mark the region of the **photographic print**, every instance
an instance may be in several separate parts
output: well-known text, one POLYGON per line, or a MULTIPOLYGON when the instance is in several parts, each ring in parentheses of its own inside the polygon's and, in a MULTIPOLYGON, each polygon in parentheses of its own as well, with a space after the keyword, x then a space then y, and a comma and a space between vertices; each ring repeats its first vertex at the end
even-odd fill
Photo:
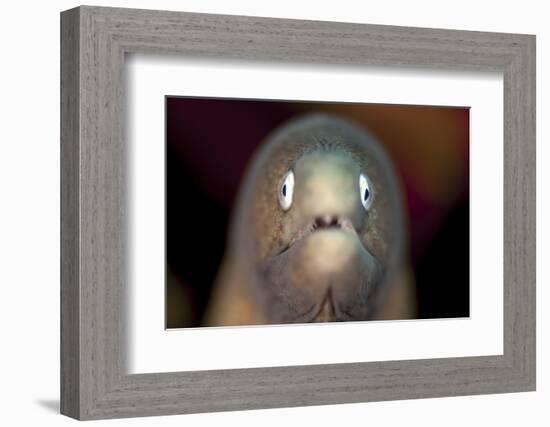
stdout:
POLYGON ((166 328, 410 319, 469 317, 469 108, 431 106, 182 97, 166 95, 166 328))
POLYGON ((534 35, 145 10, 80 6, 61 14, 61 249, 60 413, 82 420, 531 391, 536 389, 536 170, 536 39, 534 35), (342 78, 314 83, 311 78, 325 65, 351 70, 384 66, 396 79, 371 80, 366 76, 353 84, 342 78), (269 79, 271 66, 313 66, 314 74, 284 73, 288 80, 269 79), (176 56, 187 64, 207 58, 212 66, 185 75, 171 58, 176 56), (266 62, 246 75, 236 69, 239 60, 266 62), (135 54, 148 56, 144 74, 131 73, 135 54), (421 78, 409 80, 406 69, 421 78))

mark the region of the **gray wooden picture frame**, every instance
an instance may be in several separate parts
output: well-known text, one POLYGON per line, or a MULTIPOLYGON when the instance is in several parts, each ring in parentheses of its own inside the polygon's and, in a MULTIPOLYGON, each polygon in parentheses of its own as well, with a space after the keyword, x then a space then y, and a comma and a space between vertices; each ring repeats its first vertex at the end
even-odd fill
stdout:
POLYGON ((328 404, 535 390, 535 36, 529 35, 492 33, 172 12, 83 6, 61 13, 61 413, 79 419, 93 419, 328 404), (504 73, 504 260, 503 355, 490 356, 166 373, 128 375, 125 370, 125 356, 126 190, 124 54, 137 52, 174 54, 196 57, 235 58, 346 65, 377 65, 456 70, 490 70, 504 73))

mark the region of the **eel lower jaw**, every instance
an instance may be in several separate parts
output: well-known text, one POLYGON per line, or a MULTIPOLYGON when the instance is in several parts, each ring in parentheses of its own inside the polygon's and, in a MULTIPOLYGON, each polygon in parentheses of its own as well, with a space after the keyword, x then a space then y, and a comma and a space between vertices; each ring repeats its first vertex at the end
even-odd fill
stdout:
POLYGON ((333 301, 331 289, 329 288, 323 300, 320 305, 319 309, 312 320, 312 322, 318 323, 319 322, 327 322, 334 321, 336 317, 334 301, 333 301))
POLYGON ((367 316, 358 316, 345 310, 343 307, 339 307, 338 303, 334 299, 331 287, 329 287, 320 303, 313 304, 307 311, 296 317, 293 321, 295 323, 316 323, 335 322, 364 320, 373 312, 372 307, 369 308, 367 312, 367 316))

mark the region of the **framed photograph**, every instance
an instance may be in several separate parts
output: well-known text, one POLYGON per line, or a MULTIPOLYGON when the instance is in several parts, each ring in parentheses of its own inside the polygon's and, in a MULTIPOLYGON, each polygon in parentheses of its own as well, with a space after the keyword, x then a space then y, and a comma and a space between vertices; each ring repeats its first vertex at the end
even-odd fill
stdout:
POLYGON ((477 32, 82 6, 61 13, 61 413, 80 420, 313 405, 535 390, 535 37, 531 35, 477 32))

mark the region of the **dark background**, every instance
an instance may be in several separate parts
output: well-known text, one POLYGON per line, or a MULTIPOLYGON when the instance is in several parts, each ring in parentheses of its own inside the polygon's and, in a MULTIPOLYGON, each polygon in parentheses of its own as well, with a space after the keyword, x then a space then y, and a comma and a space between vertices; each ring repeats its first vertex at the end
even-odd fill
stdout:
POLYGON ((405 192, 410 236, 410 248, 417 289, 419 318, 469 317, 469 108, 346 103, 326 103, 166 97, 166 252, 167 256, 166 295, 166 324, 168 328, 200 326, 218 268, 224 253, 229 217, 245 166, 252 153, 270 131, 283 122, 297 115, 309 112, 329 112, 351 119, 366 128, 379 139, 394 162, 405 192))

